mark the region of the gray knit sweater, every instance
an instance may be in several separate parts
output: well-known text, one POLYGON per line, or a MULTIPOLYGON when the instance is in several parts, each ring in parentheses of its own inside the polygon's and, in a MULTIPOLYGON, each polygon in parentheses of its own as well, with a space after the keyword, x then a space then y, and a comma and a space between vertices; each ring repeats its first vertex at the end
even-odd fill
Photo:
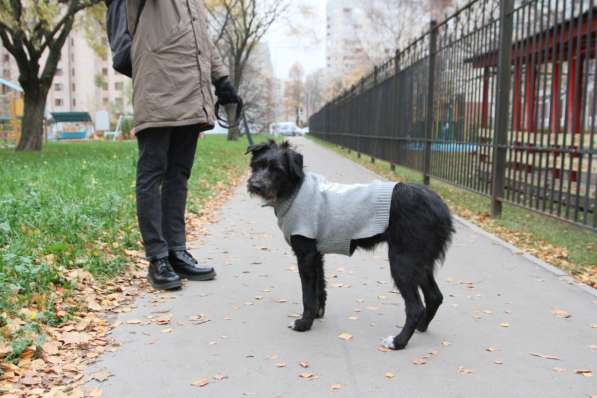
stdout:
POLYGON ((335 254, 350 255, 350 240, 368 238, 383 233, 388 227, 392 193, 396 183, 377 181, 367 184, 360 184, 348 185, 328 182, 324 177, 313 173, 306 173, 305 178, 299 190, 290 198, 275 205, 275 212, 278 219, 278 224, 289 244, 291 236, 298 235, 317 240, 318 250, 323 254, 335 254))

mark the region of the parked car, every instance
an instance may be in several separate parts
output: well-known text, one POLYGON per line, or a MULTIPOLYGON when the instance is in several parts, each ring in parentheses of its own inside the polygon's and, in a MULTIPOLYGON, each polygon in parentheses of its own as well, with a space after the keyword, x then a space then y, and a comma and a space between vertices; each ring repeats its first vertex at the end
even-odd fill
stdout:
POLYGON ((298 126, 293 122, 285 122, 273 124, 271 130, 274 135, 291 136, 296 136, 300 134, 300 130, 298 126))

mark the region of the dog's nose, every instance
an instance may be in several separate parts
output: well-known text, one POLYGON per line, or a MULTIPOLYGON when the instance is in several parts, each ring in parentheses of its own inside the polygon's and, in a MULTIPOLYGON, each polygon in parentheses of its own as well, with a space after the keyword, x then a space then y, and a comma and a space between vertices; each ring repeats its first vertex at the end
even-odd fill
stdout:
POLYGON ((264 190, 264 185, 260 183, 252 181, 249 181, 249 190, 255 193, 262 193, 264 190))

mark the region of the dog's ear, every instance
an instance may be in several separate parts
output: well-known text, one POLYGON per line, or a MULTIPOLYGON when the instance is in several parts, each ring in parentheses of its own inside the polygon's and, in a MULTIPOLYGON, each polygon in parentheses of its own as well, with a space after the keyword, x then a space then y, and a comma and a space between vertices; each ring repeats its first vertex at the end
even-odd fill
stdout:
POLYGON ((273 140, 268 140, 268 142, 263 143, 250 146, 247 150, 245 154, 246 155, 250 153, 255 157, 261 153, 273 148, 277 145, 275 141, 273 140))
POLYGON ((285 151, 288 161, 289 173, 292 178, 300 182, 304 177, 303 164, 303 155, 299 153, 292 150, 285 151))
POLYGON ((285 140, 280 145, 280 149, 285 150, 291 150, 292 148, 292 147, 289 141, 285 140))

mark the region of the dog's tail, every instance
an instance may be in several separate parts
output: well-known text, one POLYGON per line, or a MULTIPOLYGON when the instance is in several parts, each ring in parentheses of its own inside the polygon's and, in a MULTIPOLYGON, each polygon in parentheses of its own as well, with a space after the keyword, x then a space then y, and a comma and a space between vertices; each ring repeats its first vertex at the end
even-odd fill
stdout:
POLYGON ((396 188, 396 201, 392 207, 391 219, 396 220, 398 228, 393 229, 396 234, 395 241, 400 242, 400 246, 406 251, 412 251, 425 258, 425 265, 433 267, 439 262, 443 262, 455 231, 451 212, 443 200, 434 192, 423 186, 407 184, 399 184, 396 188))

